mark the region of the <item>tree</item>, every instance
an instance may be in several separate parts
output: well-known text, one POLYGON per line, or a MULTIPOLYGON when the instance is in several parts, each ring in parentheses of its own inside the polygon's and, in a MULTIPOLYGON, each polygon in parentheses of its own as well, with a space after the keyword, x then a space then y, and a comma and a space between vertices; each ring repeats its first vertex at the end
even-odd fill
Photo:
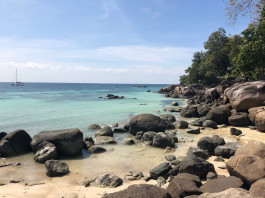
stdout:
POLYGON ((262 9, 265 4, 265 0, 222 0, 225 1, 228 5, 227 9, 229 18, 233 24, 234 23, 237 21, 239 15, 243 15, 243 16, 248 14, 254 21, 258 19, 260 16, 262 9))

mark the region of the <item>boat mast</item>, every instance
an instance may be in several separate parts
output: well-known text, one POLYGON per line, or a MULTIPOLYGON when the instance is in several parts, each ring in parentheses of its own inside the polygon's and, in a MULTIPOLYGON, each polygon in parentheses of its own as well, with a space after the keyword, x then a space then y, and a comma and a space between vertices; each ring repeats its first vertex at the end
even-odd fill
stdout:
POLYGON ((16 84, 17 82, 17 67, 16 69, 16 84))

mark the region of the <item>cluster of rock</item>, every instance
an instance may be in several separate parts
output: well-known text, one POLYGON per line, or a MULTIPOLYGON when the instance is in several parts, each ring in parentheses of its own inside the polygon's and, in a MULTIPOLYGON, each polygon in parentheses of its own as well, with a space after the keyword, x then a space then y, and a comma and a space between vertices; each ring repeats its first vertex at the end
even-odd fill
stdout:
MULTIPOLYGON (((119 96, 111 94, 109 94, 103 98, 106 99, 123 99, 126 97, 122 96, 119 96)), ((98 98, 102 98, 104 97, 100 97, 98 98)))
POLYGON ((228 124, 232 126, 248 126, 252 124, 256 126, 258 130, 264 132, 265 128, 265 81, 260 81, 241 83, 237 83, 233 84, 228 81, 223 81, 221 84, 213 88, 205 89, 198 89, 201 91, 193 91, 193 85, 186 87, 178 85, 172 85, 161 89, 159 93, 166 93, 166 96, 174 97, 182 97, 181 92, 185 96, 189 98, 188 104, 185 108, 179 109, 181 116, 186 117, 196 117, 200 118, 193 124, 196 126, 202 126, 202 123, 206 120, 211 120, 219 124, 228 124), (180 90, 187 90, 185 91, 180 90))

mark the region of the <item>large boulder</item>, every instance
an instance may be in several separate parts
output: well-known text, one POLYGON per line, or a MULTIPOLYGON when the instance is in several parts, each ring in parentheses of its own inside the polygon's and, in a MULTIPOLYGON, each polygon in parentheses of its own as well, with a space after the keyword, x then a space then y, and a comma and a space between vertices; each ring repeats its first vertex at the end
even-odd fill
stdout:
POLYGON ((163 120, 170 122, 175 122, 176 120, 175 116, 174 116, 171 114, 167 114, 163 115, 160 115, 160 118, 163 120))
POLYGON ((243 189, 239 188, 230 188, 226 190, 221 192, 215 193, 205 193, 199 196, 198 198, 252 198, 254 197, 250 195, 249 192, 243 189))
POLYGON ((149 171, 150 175, 151 178, 153 179, 157 179, 158 177, 166 175, 172 168, 168 162, 163 162, 165 163, 162 163, 155 167, 149 171))
POLYGON ((154 136, 152 145, 155 147, 164 148, 166 148, 168 146, 173 147, 175 146, 175 142, 173 138, 170 136, 162 132, 160 132, 158 133, 154 136))
POLYGON ((41 132, 34 136, 31 142, 31 146, 34 152, 36 152, 39 144, 45 141, 49 141, 50 142, 56 146, 57 152, 58 155, 67 156, 74 156, 80 154, 82 150, 84 144, 83 141, 83 134, 80 130, 75 128, 76 129, 70 129, 51 131, 45 131, 41 132))
POLYGON ((200 138, 198 142, 197 141, 197 146, 202 149, 205 150, 207 150, 210 154, 214 154, 214 150, 217 146, 222 145, 226 144, 225 143, 224 139, 218 136, 219 135, 215 135, 212 137, 204 137, 200 138))
POLYGON ((252 184, 250 189, 249 190, 251 195, 255 197, 265 197, 265 178, 264 178, 262 179, 261 179, 252 184))
POLYGON ((256 82, 252 82, 242 83, 244 84, 237 83, 230 87, 226 89, 224 93, 227 98, 229 99, 231 106, 235 109, 239 111, 242 111, 250 109, 250 108, 259 106, 263 105, 263 104, 265 100, 265 81, 254 81, 256 82))
POLYGON ((206 176, 208 172, 215 172, 214 167, 212 164, 206 161, 202 158, 196 156, 192 154, 191 154, 184 158, 180 165, 180 170, 178 170, 182 173, 188 173, 196 175, 202 178, 206 176))
POLYGON ((148 131, 163 132, 166 130, 167 126, 168 125, 166 121, 163 120, 159 117, 152 114, 141 114, 132 118, 129 123, 129 132, 134 135, 136 135, 137 132, 142 131, 148 131))
POLYGON ((247 186, 249 186, 258 180, 265 177, 265 159, 263 159, 255 155, 240 155, 232 158, 227 161, 226 164, 228 170, 230 175, 238 177, 242 179, 247 186))
POLYGON ((168 189, 167 187, 167 192, 170 196, 172 198, 176 198, 185 197, 191 195, 198 195, 202 194, 202 191, 196 185, 192 180, 188 179, 180 178, 177 177, 173 178, 169 184, 168 189))
POLYGON ((265 106, 261 106, 263 107, 256 107, 249 109, 249 117, 252 122, 253 123, 254 123, 258 130, 264 132, 265 132, 265 106))
POLYGON ((230 188, 239 188, 243 187, 243 182, 240 178, 233 176, 229 176, 231 177, 220 177, 216 179, 212 179, 203 184, 200 189, 205 193, 215 193, 223 191, 230 188))
POLYGON ((35 154, 34 159, 35 161, 40 163, 44 163, 49 160, 56 159, 57 157, 57 151, 55 145, 52 144, 52 143, 45 141, 38 145, 37 152, 35 154))
POLYGON ((248 126, 250 122, 249 118, 247 113, 241 112, 237 112, 236 114, 232 115, 229 117, 228 116, 228 121, 230 125, 235 126, 248 126))
POLYGON ((197 106, 195 105, 188 105, 188 106, 182 109, 180 113, 181 116, 188 118, 193 117, 197 117, 198 112, 197 111, 197 106))
POLYGON ((11 156, 23 154, 31 151, 30 143, 32 139, 31 138, 27 132, 23 130, 17 130, 10 133, 9 133, 3 137, 0 143, 0 154, 3 156, 7 156, 5 157, 11 156))
POLYGON ((226 124, 229 116, 231 115, 231 113, 230 109, 228 105, 223 105, 213 108, 207 113, 206 118, 207 120, 211 120, 217 123, 218 124, 226 124))
POLYGON ((229 158, 234 155, 236 151, 241 145, 240 143, 236 142, 229 142, 223 145, 217 146, 214 151, 215 155, 217 156, 221 156, 225 158, 229 158))
POLYGON ((110 128, 112 127, 106 126, 96 132, 95 135, 95 137, 100 136, 108 136, 113 137, 114 134, 112 129, 110 128))
POLYGON ((148 184, 133 184, 135 185, 130 185, 127 189, 117 192, 104 195, 102 198, 168 198, 168 196, 166 190, 156 186, 148 184))
POLYGON ((69 168, 67 164, 67 163, 56 160, 49 160, 45 162, 46 170, 46 174, 51 177, 61 176, 65 175, 69 173, 69 168))
POLYGON ((261 142, 253 141, 255 142, 250 142, 238 148, 235 154, 235 156, 246 155, 255 155, 260 157, 264 159, 265 159, 265 143, 261 142))
POLYGON ((219 94, 216 88, 209 88, 211 89, 206 89, 205 93, 205 97, 208 98, 210 98, 212 100, 217 99, 219 95, 219 94))

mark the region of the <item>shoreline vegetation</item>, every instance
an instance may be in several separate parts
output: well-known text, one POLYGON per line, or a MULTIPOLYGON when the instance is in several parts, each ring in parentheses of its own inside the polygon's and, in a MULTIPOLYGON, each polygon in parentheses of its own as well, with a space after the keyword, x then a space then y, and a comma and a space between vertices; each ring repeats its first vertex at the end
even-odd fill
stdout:
POLYGON ((94 137, 84 137, 82 132, 78 129, 70 129, 41 132, 32 137, 23 130, 18 130, 7 134, 1 132, 0 151, 2 157, 0 161, 1 188, 0 195, 6 197, 130 197, 184 197, 190 195, 194 197, 211 197, 215 196, 224 197, 253 197, 264 196, 265 160, 265 109, 264 105, 265 95, 265 81, 258 81, 241 83, 224 81, 215 88, 206 88, 197 84, 187 86, 179 85, 172 85, 160 89, 159 93, 165 94, 166 97, 181 98, 187 98, 187 107, 178 107, 178 102, 172 101, 170 110, 165 107, 165 111, 179 112, 182 117, 178 120, 171 114, 166 113, 159 116, 151 114, 141 114, 133 117, 123 127, 116 123, 102 127, 96 124, 90 125, 88 129, 96 131, 94 137), (90 169, 84 171, 84 163, 90 163, 90 169), (126 138, 119 136, 121 134, 127 134, 126 138))

